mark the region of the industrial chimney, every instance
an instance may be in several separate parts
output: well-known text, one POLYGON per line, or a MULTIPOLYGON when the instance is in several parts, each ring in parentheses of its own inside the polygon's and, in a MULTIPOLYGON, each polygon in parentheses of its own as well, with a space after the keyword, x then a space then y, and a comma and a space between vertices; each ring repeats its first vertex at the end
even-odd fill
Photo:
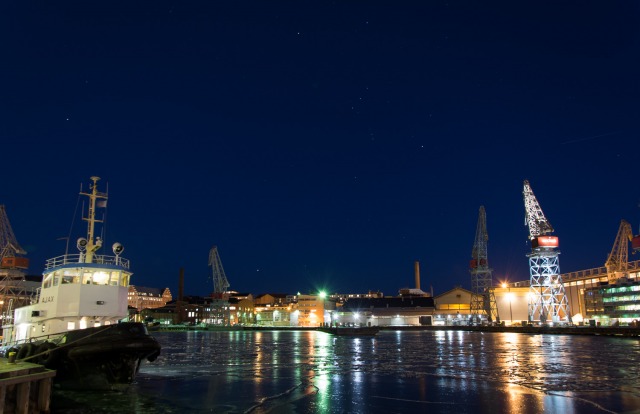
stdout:
POLYGON ((419 261, 415 261, 414 263, 415 283, 415 289, 420 290, 420 276, 419 261))

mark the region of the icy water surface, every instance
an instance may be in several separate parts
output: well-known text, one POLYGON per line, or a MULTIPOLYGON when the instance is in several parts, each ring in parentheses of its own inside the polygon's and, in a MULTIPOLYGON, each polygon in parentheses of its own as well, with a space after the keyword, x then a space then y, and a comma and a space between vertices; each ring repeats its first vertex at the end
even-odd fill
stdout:
POLYGON ((144 363, 136 382, 125 392, 95 393, 54 391, 52 413, 424 413, 640 413, 640 343, 637 339, 562 335, 538 335, 452 331, 382 331, 374 338, 338 337, 315 331, 234 331, 230 332, 163 332, 153 334, 163 345, 161 356, 153 363, 144 363))

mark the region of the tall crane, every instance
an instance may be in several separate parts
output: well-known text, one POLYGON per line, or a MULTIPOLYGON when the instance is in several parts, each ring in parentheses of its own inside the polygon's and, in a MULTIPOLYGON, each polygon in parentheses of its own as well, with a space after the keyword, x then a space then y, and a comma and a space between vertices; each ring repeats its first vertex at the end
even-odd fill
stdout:
POLYGON ((487 249, 488 235, 486 227, 486 215, 484 206, 480 206, 474 245, 472 251, 472 259, 470 262, 470 266, 472 293, 470 306, 472 318, 472 322, 479 323, 484 315, 489 322, 495 321, 499 321, 498 311, 494 292, 492 288, 493 283, 492 278, 492 269, 488 267, 488 253, 487 249))
POLYGON ((629 241, 632 241, 633 237, 632 230, 630 223, 623 219, 620 224, 618 232, 612 249, 605 263, 608 275, 608 279, 610 283, 615 283, 618 278, 625 276, 628 266, 629 241))
POLYGON ((219 298, 226 292, 230 285, 224 271, 220 257, 218 251, 217 246, 214 245, 211 249, 209 255, 209 264, 212 268, 213 288, 213 296, 219 298))
POLYGON ((29 303, 30 297, 24 285, 24 279, 25 275, 23 270, 28 268, 28 259, 21 256, 26 254, 26 251, 21 247, 16 238, 9 221, 4 204, 0 206, 0 313, 2 316, 2 323, 4 323, 13 316, 13 307, 21 306, 29 303))
MULTIPOLYGON (((26 254, 17 241, 7 216, 5 205, 0 205, 0 251, 2 255, 2 259, 13 257, 26 254)), ((8 260, 4 260, 4 264, 10 261, 8 260)))
POLYGON ((554 229, 546 218, 532 190, 528 180, 524 180, 523 192, 525 211, 525 223, 528 227, 532 251, 528 254, 530 271, 530 291, 528 309, 530 322, 538 320, 543 324, 549 322, 556 323, 571 324, 570 310, 564 287, 560 273, 558 256, 560 252, 556 250, 559 245, 557 236, 547 236, 548 233, 552 233, 554 229))

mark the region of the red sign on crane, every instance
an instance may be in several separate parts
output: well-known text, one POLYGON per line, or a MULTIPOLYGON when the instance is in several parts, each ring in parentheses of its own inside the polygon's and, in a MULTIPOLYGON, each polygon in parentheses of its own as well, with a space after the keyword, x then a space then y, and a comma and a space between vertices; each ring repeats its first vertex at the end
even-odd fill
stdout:
POLYGON ((542 247, 545 248, 554 248, 559 246, 559 241, 557 236, 539 236, 531 240, 532 246, 534 248, 542 247))

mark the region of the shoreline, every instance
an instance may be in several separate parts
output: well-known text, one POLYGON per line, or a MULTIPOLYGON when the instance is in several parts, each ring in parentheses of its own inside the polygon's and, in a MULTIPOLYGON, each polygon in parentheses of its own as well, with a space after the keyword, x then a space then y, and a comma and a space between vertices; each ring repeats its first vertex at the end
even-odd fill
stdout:
MULTIPOLYGON (((588 327, 578 326, 556 327, 520 326, 516 327, 496 326, 376 326, 381 331, 459 331, 501 333, 537 334, 560 335, 580 335, 640 338, 640 328, 626 327, 588 327)), ((281 327, 267 326, 210 326, 206 327, 198 326, 168 326, 164 327, 148 327, 150 333, 162 332, 183 331, 223 332, 232 331, 322 331, 323 327, 295 327, 285 326, 281 327)))

